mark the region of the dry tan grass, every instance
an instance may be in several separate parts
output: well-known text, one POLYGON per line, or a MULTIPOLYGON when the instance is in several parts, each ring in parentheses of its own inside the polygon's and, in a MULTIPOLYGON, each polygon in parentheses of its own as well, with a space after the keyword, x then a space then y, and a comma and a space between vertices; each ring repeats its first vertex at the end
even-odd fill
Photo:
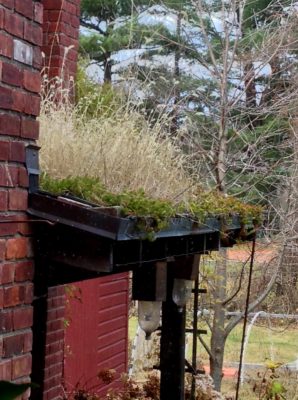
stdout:
POLYGON ((47 99, 43 103, 40 119, 41 126, 39 143, 41 147, 40 155, 41 169, 55 178, 61 178, 71 176, 90 176, 100 178, 106 185, 108 189, 114 192, 143 188, 148 195, 161 198, 173 199, 178 197, 180 200, 189 196, 193 183, 185 168, 187 158, 178 147, 167 137, 163 131, 161 123, 155 123, 153 127, 135 110, 125 105, 110 115, 94 118, 83 118, 76 108, 62 103, 58 106, 47 99))

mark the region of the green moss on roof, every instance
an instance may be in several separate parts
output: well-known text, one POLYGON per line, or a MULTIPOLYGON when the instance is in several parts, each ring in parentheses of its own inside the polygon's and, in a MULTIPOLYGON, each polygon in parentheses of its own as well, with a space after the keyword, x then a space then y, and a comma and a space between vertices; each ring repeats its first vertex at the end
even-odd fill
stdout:
MULTIPOLYGON (((150 227, 156 231, 166 227, 170 219, 179 216, 187 216, 200 223, 204 222, 206 218, 214 216, 228 219, 233 215, 238 215, 242 223, 252 222, 257 224, 261 222, 262 214, 262 207, 246 204, 233 197, 225 196, 215 191, 206 191, 198 190, 197 193, 189 203, 175 203, 168 200, 149 198, 142 189, 135 191, 125 191, 119 194, 115 194, 108 191, 99 179, 90 177, 72 177, 59 180, 50 177, 44 174, 41 177, 40 185, 41 189, 56 195, 69 194, 94 203, 101 206, 120 206, 122 217, 134 216, 139 218, 144 221, 145 225, 147 218, 150 218, 150 227)), ((144 226, 144 230, 148 227, 144 226)))

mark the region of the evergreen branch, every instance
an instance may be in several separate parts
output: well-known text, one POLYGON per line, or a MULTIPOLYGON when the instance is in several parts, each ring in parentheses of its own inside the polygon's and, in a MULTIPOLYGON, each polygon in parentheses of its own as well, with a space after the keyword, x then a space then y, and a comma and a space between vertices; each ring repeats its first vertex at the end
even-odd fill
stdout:
POLYGON ((94 30, 100 34, 106 37, 108 35, 107 32, 102 30, 99 26, 99 24, 96 25, 86 21, 84 19, 80 18, 80 25, 81 25, 86 28, 94 30))

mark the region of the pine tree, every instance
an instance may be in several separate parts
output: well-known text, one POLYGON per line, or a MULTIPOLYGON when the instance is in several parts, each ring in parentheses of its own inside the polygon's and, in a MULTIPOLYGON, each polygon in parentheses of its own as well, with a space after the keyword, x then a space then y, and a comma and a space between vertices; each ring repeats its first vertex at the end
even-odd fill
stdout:
MULTIPOLYGON (((111 0, 83 0, 81 8, 81 25, 86 28, 90 29, 90 33, 81 35, 81 51, 104 68, 104 82, 112 82, 113 62, 111 58, 112 54, 124 49, 138 49, 143 48, 149 52, 156 51, 157 48, 166 48, 169 52, 176 43, 176 36, 169 31, 163 24, 157 24, 153 26, 142 24, 138 22, 138 16, 146 10, 155 5, 160 5, 160 2, 155 0, 127 0, 123 1, 111 0)), ((187 1, 177 1, 170 0, 163 2, 163 6, 174 10, 184 7, 187 1)))

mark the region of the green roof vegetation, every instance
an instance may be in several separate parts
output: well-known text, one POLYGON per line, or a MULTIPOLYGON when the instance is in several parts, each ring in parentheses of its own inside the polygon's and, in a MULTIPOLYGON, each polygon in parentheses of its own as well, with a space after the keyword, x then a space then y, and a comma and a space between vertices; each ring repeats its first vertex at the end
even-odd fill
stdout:
POLYGON ((203 223, 208 217, 222 217, 225 221, 234 215, 239 216, 240 220, 243 224, 249 223, 260 224, 262 216, 262 207, 245 204, 234 197, 224 196, 216 191, 205 191, 198 189, 191 201, 177 203, 162 199, 154 199, 145 194, 144 190, 140 189, 136 191, 127 191, 117 194, 109 192, 98 178, 86 177, 71 177, 63 179, 54 179, 44 173, 41 177, 40 185, 41 189, 56 195, 62 195, 69 194, 105 207, 121 206, 121 216, 126 217, 133 216, 138 217, 143 224, 142 228, 148 231, 149 226, 155 231, 159 231, 167 226, 172 217, 186 216, 199 223, 203 223))

